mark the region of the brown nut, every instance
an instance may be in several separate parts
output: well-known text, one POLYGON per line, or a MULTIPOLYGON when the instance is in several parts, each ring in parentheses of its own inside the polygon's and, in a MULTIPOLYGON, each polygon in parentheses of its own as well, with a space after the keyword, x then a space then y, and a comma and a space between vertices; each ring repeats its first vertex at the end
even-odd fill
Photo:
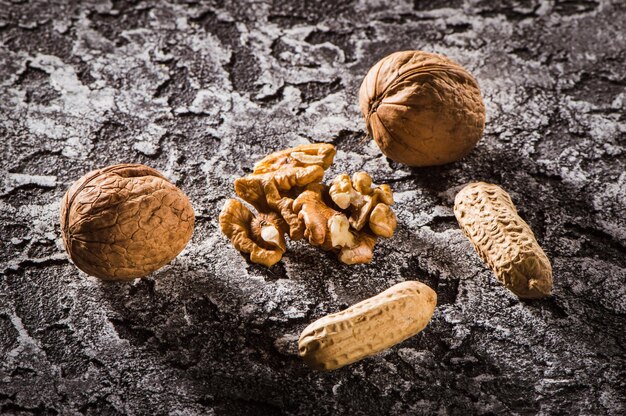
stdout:
POLYGON ((267 229, 276 230, 284 226, 292 241, 305 237, 313 245, 336 253, 341 261, 347 264, 369 263, 372 259, 377 236, 391 237, 397 225, 395 214, 389 207, 394 202, 391 188, 387 185, 374 186, 370 175, 365 172, 356 172, 351 179, 347 174, 338 175, 330 188, 321 183, 326 169, 330 166, 336 152, 334 146, 329 144, 310 144, 275 152, 255 164, 253 172, 245 177, 236 179, 235 188, 237 195, 255 207, 260 214, 256 217, 242 204, 229 201, 220 215, 220 227, 239 251, 251 254, 251 261, 269 266, 280 260, 284 250, 283 235, 271 234, 282 242, 272 245, 255 230, 254 223, 263 216, 274 215, 274 219, 266 219, 271 223, 282 223, 267 229))
POLYGON ((468 238, 483 261, 487 263, 502 284, 521 298, 540 298, 550 296, 552 288, 552 268, 549 260, 537 241, 528 224, 521 219, 508 193, 496 185, 480 182, 467 185, 455 197, 454 212, 463 232, 468 238))
POLYGON ((245 206, 236 199, 228 199, 225 204, 219 216, 220 230, 229 238, 236 249, 244 253, 249 253, 251 262, 270 267, 279 261, 286 250, 284 235, 288 230, 287 226, 277 213, 261 213, 256 216, 245 206))
POLYGON ((292 240, 297 240, 302 238, 304 234, 304 226, 292 209, 294 195, 291 195, 294 188, 300 188, 312 184, 321 182, 325 171, 333 161, 336 151, 333 145, 320 143, 304 145, 276 152, 269 155, 255 164, 253 172, 244 178, 238 178, 235 182, 235 190, 238 196, 255 207, 260 212, 274 211, 280 213, 283 218, 289 226, 289 235, 292 240))
POLYGON ((352 183, 348 174, 344 173, 337 176, 333 181, 329 190, 329 194, 331 198, 338 207, 345 210, 352 204, 356 202, 358 198, 361 198, 361 194, 354 190, 352 183))
POLYGON ((60 224, 65 247, 70 258, 78 268, 90 275, 107 280, 127 280, 145 276, 157 270, 171 261, 182 251, 192 236, 195 218, 192 206, 185 194, 156 170, 140 164, 119 164, 90 172, 75 182, 66 193, 61 203, 60 224))
POLYGON ((377 238, 367 232, 363 231, 357 234, 354 245, 350 246, 346 246, 342 248, 339 254, 339 260, 347 265, 368 263, 372 260, 374 247, 376 243, 377 238))
POLYGON ((347 218, 344 214, 329 207, 325 204, 321 193, 321 189, 308 189, 301 193, 294 202, 293 207, 294 212, 298 214, 299 219, 305 224, 305 236, 313 246, 319 246, 325 250, 330 250, 334 248, 351 247, 356 246, 356 240, 354 235, 349 229, 349 222, 347 218))
POLYGON ((388 205, 382 203, 378 203, 371 212, 369 219, 369 226, 373 233, 386 238, 390 238, 393 234, 397 225, 397 220, 395 214, 388 205))
POLYGON ((335 204, 342 209, 350 211, 350 224, 353 229, 359 231, 369 224, 371 231, 376 235, 388 238, 392 236, 397 225, 397 220, 395 215, 388 205, 394 204, 392 188, 386 184, 378 186, 373 186, 371 175, 365 172, 356 172, 351 179, 347 174, 340 174, 334 179, 329 191, 329 195, 335 204))
POLYGON ((435 292, 429 287, 417 281, 407 281, 396 285, 373 297, 358 303, 343 311, 323 317, 306 327, 299 338, 299 354, 310 367, 319 370, 334 370, 380 352, 420 332, 427 326, 435 310, 437 297, 435 292))
POLYGON ((420 51, 404 51, 394 53, 382 59, 370 69, 360 88, 359 101, 369 134, 376 142, 384 154, 394 161, 412 166, 428 166, 446 164, 460 159, 470 152, 482 136, 485 122, 485 109, 477 81, 463 67, 444 56, 420 51))
POLYGON ((337 252, 339 260, 346 264, 356 264, 369 263, 373 257, 373 251, 377 237, 364 230, 360 231, 352 229, 349 221, 346 215, 327 206, 323 199, 328 192, 327 187, 320 185, 312 185, 299 195, 294 202, 294 210, 306 226, 305 236, 312 245, 320 247, 324 250, 337 252))

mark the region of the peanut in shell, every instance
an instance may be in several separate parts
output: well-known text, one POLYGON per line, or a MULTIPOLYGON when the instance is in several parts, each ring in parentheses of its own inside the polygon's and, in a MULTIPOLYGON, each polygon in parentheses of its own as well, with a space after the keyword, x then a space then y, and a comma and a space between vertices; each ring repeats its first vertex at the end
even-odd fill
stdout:
POLYGON ((407 281, 395 285, 379 294, 356 304, 343 311, 326 316, 314 322, 304 329, 299 340, 299 354, 310 367, 319 370, 334 370, 380 352, 422 331, 430 320, 435 308, 437 297, 435 292, 428 286, 417 281, 407 281))
POLYGON ((482 260, 486 262, 500 282, 519 297, 531 299, 550 296, 552 289, 552 270, 550 262, 527 223, 521 219, 508 193, 498 186, 482 182, 466 185, 455 197, 454 213, 463 232, 467 237, 482 260))

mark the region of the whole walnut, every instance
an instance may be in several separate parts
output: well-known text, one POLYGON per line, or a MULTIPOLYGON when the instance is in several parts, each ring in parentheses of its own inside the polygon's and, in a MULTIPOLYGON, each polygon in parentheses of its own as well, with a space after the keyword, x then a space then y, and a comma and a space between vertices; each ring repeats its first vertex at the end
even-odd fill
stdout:
POLYGON ((72 184, 62 200, 60 217, 62 236, 69 256, 76 266, 87 274, 107 280, 127 280, 145 276, 167 264, 181 252, 191 238, 194 226, 194 211, 186 195, 156 170, 140 164, 119 164, 90 172, 72 184))
POLYGON ((368 131, 386 156, 397 162, 413 166, 429 166, 450 163, 467 155, 481 138, 485 123, 485 109, 477 81, 463 67, 444 56, 420 51, 404 51, 394 53, 384 58, 371 68, 362 83, 359 94, 360 107, 365 119, 368 131))

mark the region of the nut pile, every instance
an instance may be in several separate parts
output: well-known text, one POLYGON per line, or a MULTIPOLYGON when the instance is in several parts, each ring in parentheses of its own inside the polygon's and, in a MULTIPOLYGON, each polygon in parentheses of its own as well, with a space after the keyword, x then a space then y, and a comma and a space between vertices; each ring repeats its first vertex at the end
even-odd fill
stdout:
MULTIPOLYGON (((280 261, 287 248, 285 234, 292 240, 306 239, 312 245, 335 253, 344 264, 370 263, 377 238, 391 238, 397 226, 396 217, 390 206, 395 202, 389 185, 374 185, 371 176, 365 172, 337 175, 328 186, 322 183, 325 172, 332 163, 337 150, 331 144, 308 144, 272 153, 255 164, 252 173, 235 181, 234 185, 237 196, 255 208, 256 214, 237 198, 227 200, 219 216, 220 229, 240 252, 249 254, 251 262, 270 267, 280 261)), ((67 252, 78 268, 91 275, 110 280, 126 280, 145 276, 166 264, 179 254, 191 238, 194 224, 194 211, 187 197, 156 170, 142 165, 122 164, 90 172, 73 184, 64 197, 61 210, 61 228, 67 252)), ((369 133, 388 158, 412 166, 429 166, 453 162, 468 154, 482 136, 485 120, 485 109, 477 82, 463 67, 443 56, 419 51, 403 51, 384 57, 369 72, 361 85, 359 100, 369 133)), ((386 349, 423 330, 434 313, 437 296, 432 289, 418 281, 406 281, 338 313, 331 314, 312 323, 302 333, 299 340, 300 355, 312 368, 324 370, 336 369, 386 349)), ((537 242, 530 228, 519 216, 508 194, 497 185, 474 183, 466 186, 455 198, 454 211, 461 228, 481 257, 505 286, 522 299, 548 297, 552 289, 552 270, 549 260, 537 242)))
POLYGON ((309 144, 273 153, 256 163, 252 173, 235 181, 235 191, 239 197, 250 204, 258 211, 254 215, 246 206, 236 199, 227 200, 219 216, 220 229, 240 252, 249 254, 252 262, 270 267, 279 261, 286 250, 285 233, 294 241, 306 238, 309 243, 326 251, 336 252, 341 262, 348 264, 368 263, 372 260, 374 246, 378 237, 391 237, 397 225, 396 217, 390 207, 393 203, 393 193, 388 185, 375 186, 370 175, 365 172, 358 172, 351 177, 346 174, 337 175, 330 187, 321 183, 326 169, 332 164, 336 152, 334 146, 329 144, 309 144))

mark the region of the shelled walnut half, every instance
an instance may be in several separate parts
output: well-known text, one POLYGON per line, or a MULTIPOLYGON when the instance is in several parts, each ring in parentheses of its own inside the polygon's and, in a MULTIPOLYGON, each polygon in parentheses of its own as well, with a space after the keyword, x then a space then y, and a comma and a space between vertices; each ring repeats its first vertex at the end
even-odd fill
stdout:
POLYGON ((249 254, 252 262, 270 267, 279 261, 286 250, 286 245, 284 235, 287 231, 287 224, 274 212, 267 214, 262 213, 255 216, 249 209, 236 199, 229 199, 222 210, 219 217, 220 229, 231 241, 237 250, 249 254))

